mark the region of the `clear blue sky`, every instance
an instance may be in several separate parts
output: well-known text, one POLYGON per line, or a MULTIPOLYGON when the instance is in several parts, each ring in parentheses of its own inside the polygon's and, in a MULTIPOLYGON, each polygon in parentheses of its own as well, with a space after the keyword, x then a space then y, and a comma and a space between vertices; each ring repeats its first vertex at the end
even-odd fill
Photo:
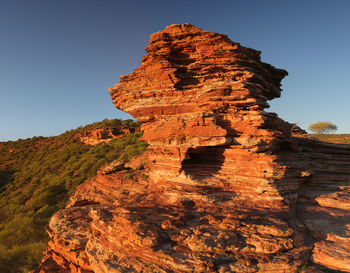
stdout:
POLYGON ((331 121, 337 125, 340 133, 350 133, 350 0, 327 1, 319 0, 229 0, 225 1, 201 0, 154 1, 82 0, 0 0, 0 142, 41 135, 45 136, 56 135, 73 128, 106 118, 126 118, 130 116, 114 109, 106 89, 119 81, 119 76, 130 72, 139 65, 151 33, 164 29, 167 25, 187 22, 207 30, 226 34, 234 41, 262 51, 262 60, 289 72, 289 76, 284 79, 282 97, 271 102, 271 111, 276 112, 287 121, 300 123, 303 128, 316 121, 331 121))

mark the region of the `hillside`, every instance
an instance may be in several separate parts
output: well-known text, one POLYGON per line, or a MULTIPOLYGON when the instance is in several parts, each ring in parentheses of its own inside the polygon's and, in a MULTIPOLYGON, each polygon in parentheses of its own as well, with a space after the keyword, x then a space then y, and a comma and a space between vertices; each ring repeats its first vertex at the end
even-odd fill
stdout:
POLYGON ((130 120, 116 120, 106 120, 68 131, 56 137, 35 137, 28 139, 0 143, 0 272, 27 272, 35 267, 42 257, 42 253, 47 244, 48 237, 44 229, 53 214, 64 207, 70 195, 74 193, 76 187, 87 179, 93 177, 101 166, 114 160, 121 159, 126 160, 145 151, 147 144, 138 140, 141 135, 139 124, 130 120), (97 145, 86 145, 80 139, 89 140, 97 145))
POLYGON ((350 134, 311 134, 310 136, 315 138, 321 141, 332 143, 343 144, 350 144, 350 134))

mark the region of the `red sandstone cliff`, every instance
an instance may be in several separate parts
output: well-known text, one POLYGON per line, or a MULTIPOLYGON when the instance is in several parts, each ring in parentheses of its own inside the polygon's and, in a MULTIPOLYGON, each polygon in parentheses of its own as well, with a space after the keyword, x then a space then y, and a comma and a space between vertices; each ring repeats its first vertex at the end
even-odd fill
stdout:
POLYGON ((152 35, 141 65, 132 73, 121 77, 121 81, 109 90, 117 108, 129 113, 142 122, 143 139, 150 144, 143 158, 136 159, 128 166, 135 167, 131 178, 130 171, 123 170, 110 174, 101 174, 79 186, 66 208, 53 217, 48 228, 51 239, 43 262, 35 272, 234 272, 296 272, 301 265, 308 263, 321 264, 328 268, 350 272, 350 212, 350 146, 325 144, 307 139, 302 133, 291 135, 292 126, 263 109, 269 106, 266 101, 280 96, 280 82, 287 73, 261 61, 259 52, 231 41, 225 35, 204 31, 189 24, 172 26, 152 35))

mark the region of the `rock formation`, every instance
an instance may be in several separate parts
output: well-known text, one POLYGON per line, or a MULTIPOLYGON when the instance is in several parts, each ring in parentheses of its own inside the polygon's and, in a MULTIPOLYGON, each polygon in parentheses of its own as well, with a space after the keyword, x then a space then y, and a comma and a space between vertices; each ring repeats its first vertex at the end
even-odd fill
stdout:
POLYGON ((124 128, 120 126, 103 126, 105 127, 100 127, 89 129, 84 130, 84 132, 83 132, 77 136, 81 142, 85 144, 94 145, 98 144, 102 142, 108 142, 111 140, 115 139, 119 139, 132 133, 135 131, 135 128, 124 128))
POLYGON ((48 228, 51 239, 43 262, 35 272, 82 272, 86 273, 119 272, 297 272, 302 265, 313 263, 350 273, 349 209, 350 201, 350 146, 324 144, 307 138, 304 133, 271 113, 263 111, 268 107, 267 101, 280 96, 280 82, 287 72, 262 62, 258 51, 244 47, 221 34, 204 31, 192 25, 171 25, 151 37, 140 67, 130 74, 121 77, 121 81, 109 90, 116 108, 129 113, 142 123, 143 139, 150 144, 142 160, 138 159, 114 173, 103 173, 79 186, 66 208, 53 217, 48 228), (127 167, 138 166, 133 170, 127 167))

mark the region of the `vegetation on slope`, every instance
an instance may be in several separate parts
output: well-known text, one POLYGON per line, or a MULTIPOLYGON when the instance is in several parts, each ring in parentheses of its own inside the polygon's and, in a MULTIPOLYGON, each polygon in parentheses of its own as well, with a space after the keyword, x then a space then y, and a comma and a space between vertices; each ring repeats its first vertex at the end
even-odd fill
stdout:
POLYGON ((34 137, 29 139, 0 143, 0 272, 27 272, 34 268, 41 260, 43 251, 46 246, 48 238, 44 228, 54 213, 65 206, 69 196, 73 194, 76 187, 87 179, 93 177, 101 166, 117 159, 127 160, 136 155, 143 153, 148 145, 144 142, 139 141, 140 132, 136 132, 120 139, 92 146, 82 144, 75 135, 91 128, 117 125, 127 128, 140 126, 131 120, 124 121, 118 120, 105 120, 72 130, 68 131, 58 137, 34 137))
POLYGON ((310 136, 315 138, 321 141, 325 142, 341 144, 350 144, 350 134, 311 134, 310 136))

